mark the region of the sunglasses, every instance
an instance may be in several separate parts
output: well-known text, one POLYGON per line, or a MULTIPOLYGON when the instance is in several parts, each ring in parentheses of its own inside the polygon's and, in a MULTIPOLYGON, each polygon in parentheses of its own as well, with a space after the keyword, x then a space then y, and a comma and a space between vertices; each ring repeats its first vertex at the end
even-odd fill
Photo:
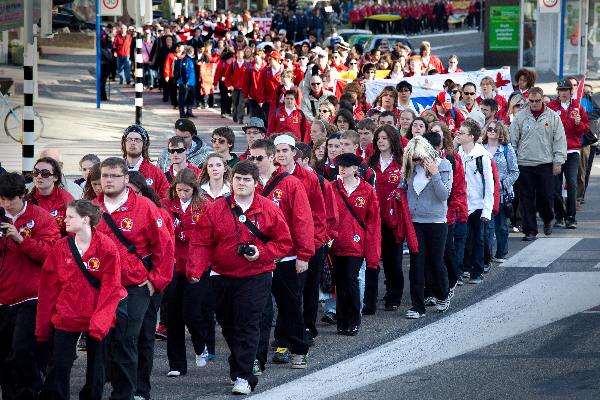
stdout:
POLYGON ((352 62, 350 63, 348 64, 350 65, 357 65, 357 62, 352 62))
POLYGON ((477 93, 474 92, 463 92, 464 95, 473 96, 477 93))
POLYGON ((327 109, 322 109, 318 111, 321 113, 330 113, 331 111, 327 109))
POLYGON ((322 85, 322 83, 311 83, 311 86, 317 86, 322 85))
POLYGON ((51 176, 53 176, 53 173, 45 169, 43 170, 39 170, 34 168, 32 173, 34 177, 39 177, 37 176, 41 175, 41 177, 45 179, 51 176))
POLYGON ((543 100, 542 99, 536 100, 529 99, 529 102, 532 103, 541 103, 543 100))
POLYGON ((184 148, 178 148, 174 149, 168 149, 168 152, 171 154, 176 154, 174 153, 181 154, 183 153, 187 150, 184 148))
POLYGON ((212 138, 210 143, 217 144, 215 143, 224 144, 228 141, 224 138, 212 138))
POLYGON ((252 162, 256 161, 258 162, 262 162, 266 157, 262 155, 258 156, 248 156, 247 159, 248 160, 252 162))
POLYGON ((497 129, 494 127, 488 127, 487 130, 487 132, 497 132, 497 129))
POLYGON ((450 92, 454 95, 459 93, 459 91, 457 90, 453 90, 450 92))

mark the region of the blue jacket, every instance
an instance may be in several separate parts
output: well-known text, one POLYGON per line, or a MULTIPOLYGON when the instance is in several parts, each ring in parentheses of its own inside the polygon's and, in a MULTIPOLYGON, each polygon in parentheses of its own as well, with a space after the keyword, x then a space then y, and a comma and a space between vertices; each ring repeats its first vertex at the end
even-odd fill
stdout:
POLYGON ((178 85, 182 85, 184 84, 190 86, 194 86, 196 81, 195 76, 194 66, 194 62, 191 57, 186 55, 179 64, 180 72, 180 76, 177 82, 178 85))

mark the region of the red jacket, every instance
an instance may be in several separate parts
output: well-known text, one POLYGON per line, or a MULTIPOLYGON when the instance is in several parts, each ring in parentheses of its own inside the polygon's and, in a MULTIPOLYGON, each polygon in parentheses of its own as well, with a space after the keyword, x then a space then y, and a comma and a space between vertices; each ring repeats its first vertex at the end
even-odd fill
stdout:
POLYGON ((328 240, 326 225, 326 216, 325 205, 322 191, 319 183, 319 179, 315 173, 307 170, 299 165, 296 165, 292 174, 292 175, 300 180, 304 187, 308 198, 314 224, 314 245, 316 249, 325 244, 328 240))
POLYGON ((269 134, 274 133, 290 132, 294 134, 298 140, 304 143, 310 143, 311 138, 310 137, 311 124, 304 115, 302 111, 296 108, 289 116, 285 110, 285 106, 282 105, 277 111, 274 118, 275 124, 269 124, 269 134))
POLYGON ((67 235, 64 219, 65 219, 67 205, 74 199, 70 193, 63 189, 55 186, 50 195, 46 196, 42 195, 34 188, 31 194, 31 202, 34 204, 39 206, 49 212, 56 222, 61 234, 63 237, 67 235))
MULTIPOLYGON (((173 240, 169 231, 168 222, 164 220, 163 214, 151 201, 130 191, 124 204, 110 215, 123 234, 136 248, 138 254, 142 257, 150 256, 152 263, 152 268, 149 273, 135 254, 129 253, 127 249, 114 235, 103 219, 97 228, 100 232, 104 233, 113 239, 123 259, 122 280, 123 286, 138 285, 148 279, 159 292, 164 290, 172 278, 174 259, 174 247, 173 240)), ((100 194, 95 201, 107 212, 104 202, 104 195, 100 194)))
POLYGON ((458 132, 462 123, 465 119, 464 115, 460 111, 453 107, 452 110, 448 110, 444 115, 441 115, 435 111, 434 112, 438 119, 446 124, 450 130, 454 135, 458 132))
POLYGON ((581 149, 581 138, 585 133, 589 131, 589 122, 587 114, 584 108, 576 101, 571 101, 567 110, 564 110, 561 105, 560 98, 557 97, 548 104, 548 107, 558 113, 563 124, 567 143, 567 150, 577 150, 581 149), (579 114, 581 121, 577 126, 575 123, 574 116, 579 114))
MULTIPOLYGON (((495 99, 498 105, 498 110, 496 114, 496 117, 500 120, 504 121, 506 118, 508 114, 508 103, 505 97, 501 96, 503 95, 496 94, 494 98, 495 99)), ((480 105, 483 100, 483 99, 480 95, 476 100, 479 105, 480 105)))
POLYGON ((195 207, 191 203, 183 212, 179 198, 173 199, 164 199, 163 203, 172 216, 175 239, 175 274, 186 275, 186 265, 189 255, 189 238, 202 217, 206 206, 204 202, 195 207))
POLYGON ((261 82, 262 90, 262 94, 261 98, 271 106, 269 107, 277 108, 276 95, 277 89, 282 82, 281 70, 274 74, 272 69, 269 65, 263 68, 262 83, 261 82))
POLYGON ((382 206, 387 211, 382 213, 382 223, 384 223, 393 231, 396 243, 401 244, 406 240, 410 253, 418 253, 418 241, 410 213, 408 206, 408 202, 406 192, 400 189, 394 189, 386 198, 381 200, 382 206))
MULTIPOLYGON (((282 211, 292 237, 293 247, 291 252, 285 256, 295 256, 302 261, 308 261, 315 253, 315 244, 314 225, 310 205, 307 194, 301 181, 297 178, 293 176, 287 176, 274 186, 270 192, 265 196, 274 202, 282 211)), ((262 195, 265 187, 269 186, 276 176, 284 172, 283 168, 279 167, 266 183, 264 187, 259 181, 256 191, 262 195)))
POLYGON ((115 243, 110 237, 93 229, 91 244, 81 257, 88 272, 102 283, 99 290, 92 287, 75 261, 66 238, 59 241, 43 265, 40 281, 35 335, 39 342, 49 340, 52 327, 71 332, 89 331, 91 337, 97 340, 103 339, 116 322, 116 311, 119 301, 128 295, 121 283, 121 259, 115 243))
POLYGON ((165 175, 160 168, 151 163, 146 159, 144 159, 141 164, 139 168, 139 172, 146 178, 146 183, 162 198, 167 197, 170 185, 165 175))
POLYGON ((263 103, 264 102, 262 82, 265 66, 263 65, 260 69, 256 69, 256 65, 253 63, 250 75, 250 81, 248 89, 247 98, 255 100, 259 103, 263 103))
MULTIPOLYGON (((165 178, 166 177, 168 182, 171 183, 173 182, 177 174, 175 174, 173 169, 173 165, 172 163, 168 170, 165 174, 165 178)), ((195 174, 197 178, 201 175, 202 171, 201 169, 188 162, 185 168, 188 169, 192 170, 195 174)), ((168 195, 168 191, 167 189, 167 193, 168 195)))
POLYGON ((118 56, 123 57, 129 57, 131 52, 131 47, 133 39, 129 33, 122 37, 122 34, 118 34, 114 39, 113 44, 114 49, 118 56))
POLYGON ((217 64, 214 77, 213 86, 217 86, 220 81, 224 82, 225 80, 226 72, 229 66, 229 65, 227 61, 220 60, 217 64))
MULTIPOLYGON (((448 226, 457 222, 466 223, 468 218, 468 211, 466 187, 465 174, 463 164, 461 158, 457 152, 453 153, 454 163, 451 162, 453 170, 453 177, 452 188, 448 200, 447 222, 448 226)), ((443 156, 450 161, 452 160, 446 155, 443 156)))
POLYGON ((242 90, 245 95, 249 92, 249 88, 251 73, 251 65, 248 61, 243 61, 241 68, 236 61, 238 60, 234 60, 228 67, 225 73, 225 79, 224 84, 228 87, 232 86, 234 89, 238 89, 242 90))
POLYGON ((333 183, 339 212, 339 222, 338 235, 331 248, 332 256, 349 256, 364 257, 368 268, 376 269, 379 263, 381 254, 381 226, 379 204, 375 190, 361 178, 357 188, 348 196, 340 178, 333 183), (345 196, 349 204, 365 226, 366 230, 362 228, 350 212, 341 196, 345 196))
MULTIPOLYGON (((254 223, 269 240, 266 244, 254 236, 245 225, 234 218, 226 198, 219 198, 207 206, 205 218, 201 218, 199 223, 191 233, 190 242, 190 247, 194 249, 193 257, 188 258, 186 272, 188 279, 195 278, 199 279, 210 265, 215 273, 235 278, 242 278, 254 276, 274 270, 275 266, 274 260, 289 255, 293 246, 288 227, 283 214, 279 208, 269 200, 255 193, 252 204, 243 214, 254 223), (237 254, 238 245, 245 243, 253 244, 258 248, 259 256, 256 261, 249 261, 243 256, 237 254)), ((235 205, 234 197, 230 196, 231 202, 235 205)))
POLYGON ((24 240, 20 245, 10 239, 3 238, 1 234, 0 250, 2 250, 3 266, 0 270, 0 305, 12 305, 38 296, 39 278, 42 265, 53 248, 56 241, 60 239, 60 233, 55 221, 46 210, 27 201, 24 213, 18 217, 14 225, 24 240))
POLYGON ((172 52, 167 55, 167 56, 164 63, 163 70, 163 77, 166 78, 172 78, 174 77, 173 73, 173 69, 174 63, 177 58, 176 52, 172 52))
POLYGON ((360 145, 356 151, 356 155, 360 156, 363 160, 363 162, 368 162, 369 159, 374 152, 374 147, 372 143, 369 143, 364 151, 360 147, 360 145))
POLYGON ((333 188, 332 183, 328 181, 323 177, 319 177, 319 183, 323 182, 322 190, 325 204, 326 214, 326 225, 328 240, 336 239, 338 234, 339 217, 339 213, 337 205, 337 200, 333 188))
MULTIPOLYGON (((377 198, 381 200, 382 206, 384 201, 389 197, 390 193, 396 189, 400 183, 401 171, 401 166, 397 164, 393 159, 389 166, 386 167, 384 171, 381 171, 381 166, 379 160, 374 168, 376 179, 375 187, 377 195, 377 198)), ((388 211, 385 207, 380 207, 381 216, 383 219, 388 211)))

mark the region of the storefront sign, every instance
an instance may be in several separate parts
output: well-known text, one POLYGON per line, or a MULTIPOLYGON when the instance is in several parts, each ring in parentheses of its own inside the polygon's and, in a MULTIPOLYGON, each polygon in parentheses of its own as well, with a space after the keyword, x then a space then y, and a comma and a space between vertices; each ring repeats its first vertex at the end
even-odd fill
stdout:
POLYGON ((541 14, 542 13, 559 13, 560 11, 560 1, 558 0, 538 0, 538 6, 541 14))
MULTIPOLYGON (((24 25, 24 0, 0 0, 0 32, 23 27, 24 25)), ((33 21, 38 21, 40 17, 40 0, 33 0, 33 11, 34 9, 33 21)))
POLYGON ((519 47, 519 34, 520 10, 520 6, 493 6, 490 8, 489 29, 489 47, 490 51, 516 51, 519 47))

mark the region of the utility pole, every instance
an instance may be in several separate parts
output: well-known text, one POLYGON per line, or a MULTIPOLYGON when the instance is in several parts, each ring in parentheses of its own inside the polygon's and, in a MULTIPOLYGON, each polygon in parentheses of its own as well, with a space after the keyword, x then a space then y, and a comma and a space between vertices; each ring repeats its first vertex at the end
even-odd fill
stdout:
POLYGON ((143 95, 143 69, 142 46, 142 33, 140 5, 140 0, 135 0, 136 43, 135 66, 135 123, 141 125, 142 121, 143 95))
POLYGON ((24 76, 24 100, 22 128, 22 171, 24 176, 30 176, 32 172, 34 163, 34 142, 35 132, 33 100, 34 94, 34 68, 35 52, 38 50, 34 48, 33 23, 33 0, 24 0, 24 35, 23 39, 24 45, 24 64, 23 68, 24 76))

